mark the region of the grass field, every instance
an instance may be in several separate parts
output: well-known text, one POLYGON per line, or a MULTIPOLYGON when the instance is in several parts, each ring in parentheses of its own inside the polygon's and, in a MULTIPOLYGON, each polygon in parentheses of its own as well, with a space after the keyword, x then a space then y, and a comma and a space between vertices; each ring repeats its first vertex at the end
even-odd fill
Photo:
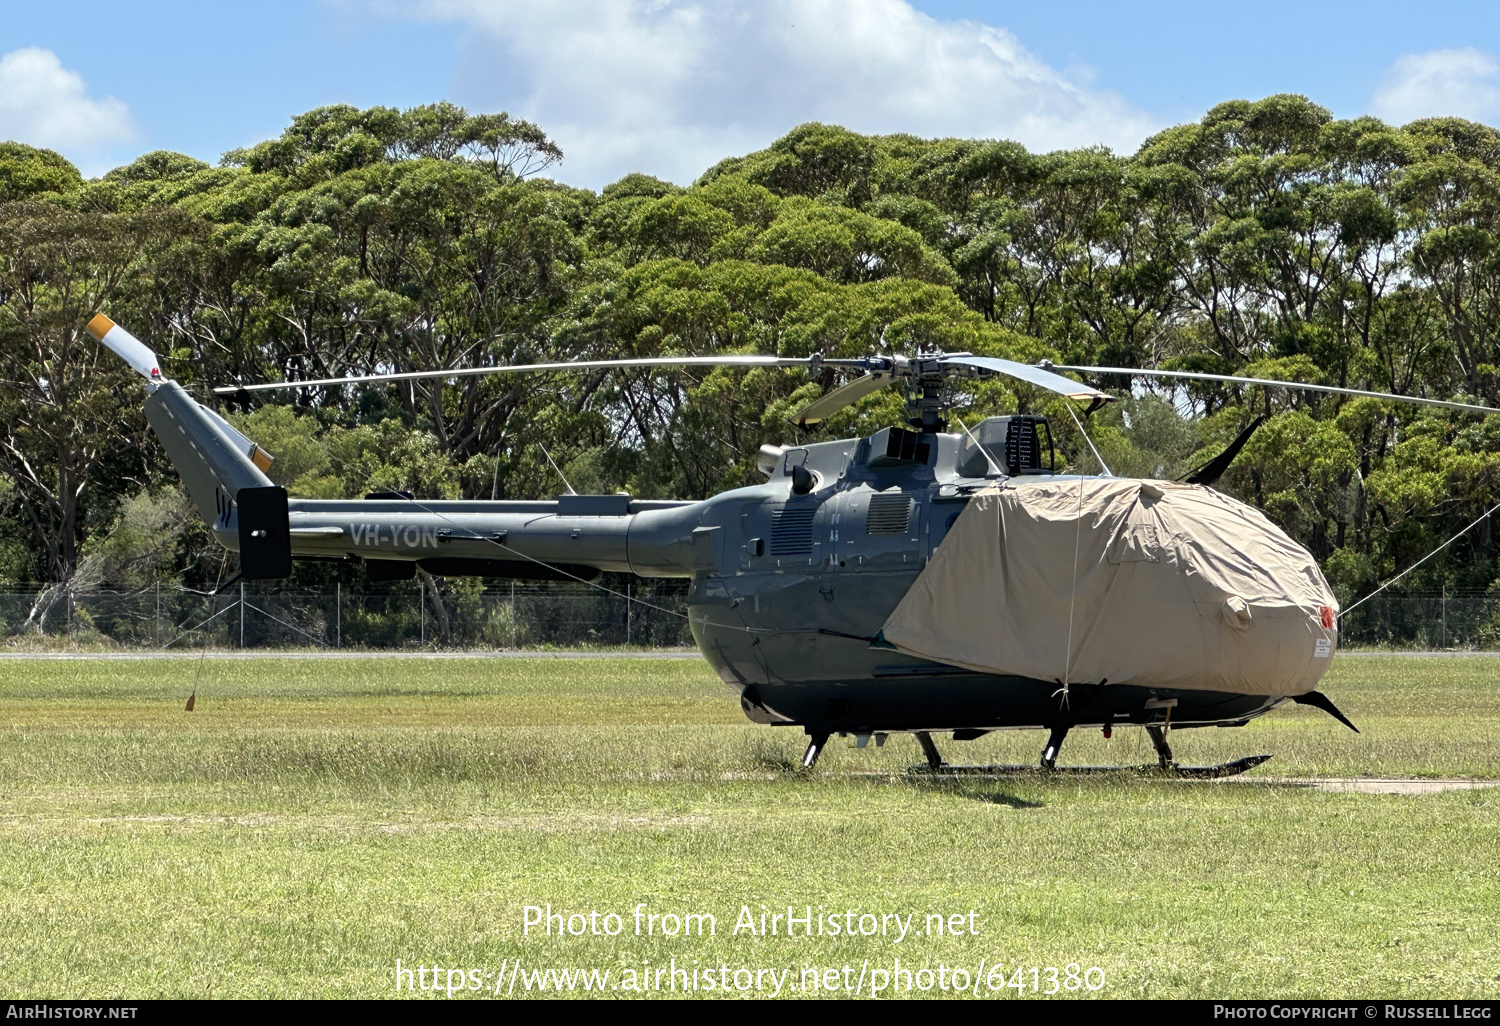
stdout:
MULTIPOLYGON (((522 959, 521 998, 533 969, 608 968, 612 984, 666 966, 785 971, 781 996, 801 996, 807 968, 843 970, 867 992, 881 970, 991 966, 1026 967, 1098 967, 1106 983, 1092 997, 1500 997, 1500 789, 1413 796, 1325 793, 1274 781, 1281 776, 1500 776, 1500 659, 1342 657, 1324 687, 1363 730, 1356 736, 1319 711, 1283 709, 1241 730, 1178 731, 1173 742, 1187 763, 1267 751, 1276 756, 1247 783, 1190 783, 1123 776, 922 784, 903 774, 920 756, 909 737, 863 750, 835 741, 811 776, 796 771, 802 734, 746 724, 731 694, 698 660, 207 660, 192 714, 182 708, 199 667, 194 661, 0 662, 0 992, 15 997, 396 996, 396 964, 473 970, 488 990, 522 959), (758 919, 762 906, 905 916, 976 913, 959 935, 775 937, 732 932, 743 905, 758 919), (523 907, 549 903, 558 911, 622 915, 621 936, 523 936, 523 907), (631 913, 642 902, 650 913, 713 913, 715 937, 635 937, 631 913)), ((1140 730, 1069 738, 1062 763, 1149 762, 1140 730)), ((1026 732, 943 746, 954 761, 1033 761, 1044 738, 1026 732)))

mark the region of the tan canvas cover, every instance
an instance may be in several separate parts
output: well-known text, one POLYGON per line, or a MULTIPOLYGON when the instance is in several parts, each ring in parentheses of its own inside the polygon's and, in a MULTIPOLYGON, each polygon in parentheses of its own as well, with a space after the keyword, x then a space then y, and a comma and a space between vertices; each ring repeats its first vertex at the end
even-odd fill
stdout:
POLYGON ((1298 695, 1312 690, 1331 664, 1337 629, 1322 626, 1338 605, 1311 555, 1252 507, 1203 486, 1123 479, 997 483, 974 497, 882 629, 885 639, 909 654, 983 671, 1074 683, 1108 683, 1272 695, 1298 695))

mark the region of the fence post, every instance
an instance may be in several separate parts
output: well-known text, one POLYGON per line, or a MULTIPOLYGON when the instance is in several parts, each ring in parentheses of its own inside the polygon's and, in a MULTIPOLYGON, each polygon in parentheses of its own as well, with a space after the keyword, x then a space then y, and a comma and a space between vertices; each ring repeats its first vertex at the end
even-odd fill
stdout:
POLYGON ((244 649, 245 609, 245 586, 242 580, 239 586, 239 648, 244 649))
POLYGON ((419 605, 420 627, 420 642, 422 647, 425 648, 426 640, 426 635, 425 626, 426 622, 425 609, 425 589, 419 583, 419 605))
POLYGON ((341 582, 336 582, 336 648, 341 650, 341 582))
POLYGON ((510 603, 512 624, 511 641, 511 649, 514 650, 517 646, 517 614, 515 594, 515 584, 513 578, 510 583, 510 603))
POLYGON ((154 629, 155 643, 159 647, 161 643, 160 618, 161 613, 160 592, 160 584, 158 580, 155 584, 155 612, 154 629))
POLYGON ((632 638, 632 583, 627 581, 627 600, 626 645, 630 646, 632 638))
POLYGON ((1447 645, 1446 618, 1446 582, 1444 582, 1442 590, 1441 605, 1441 647, 1446 649, 1447 645))

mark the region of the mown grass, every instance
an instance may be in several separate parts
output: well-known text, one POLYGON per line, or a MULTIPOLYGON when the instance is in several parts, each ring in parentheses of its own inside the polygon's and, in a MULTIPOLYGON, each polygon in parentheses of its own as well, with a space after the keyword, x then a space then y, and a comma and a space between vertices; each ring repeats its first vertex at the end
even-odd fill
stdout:
MULTIPOLYGON (((493 970, 518 955, 530 966, 640 968, 643 962, 787 968, 902 965, 1100 966, 1108 982, 1101 996, 1496 996, 1500 991, 1500 789, 1412 797, 1324 793, 1274 782, 1285 775, 1500 777, 1496 659, 1341 658, 1324 687, 1364 731, 1357 736, 1313 709, 1283 709, 1241 730, 1178 731, 1172 738, 1185 762, 1271 752, 1257 783, 1187 783, 1122 776, 924 784, 903 774, 919 755, 908 737, 862 750, 836 741, 812 775, 796 771, 802 735, 745 723, 729 691, 699 662, 637 659, 206 661, 194 713, 181 707, 201 669, 193 662, 0 662, 0 988, 11 996, 394 995, 394 962, 493 970), (762 903, 882 913, 978 912, 979 936, 795 939, 731 935, 741 904, 758 914, 762 903), (621 938, 522 936, 522 906, 550 902, 555 908, 627 915, 621 938), (630 937, 628 913, 643 901, 652 910, 713 912, 718 935, 695 940, 630 937)), ((1149 746, 1136 730, 1068 739, 1063 762, 1148 762, 1149 746)), ((951 760, 1032 762, 1043 739, 1037 734, 1004 734, 944 747, 951 760)))

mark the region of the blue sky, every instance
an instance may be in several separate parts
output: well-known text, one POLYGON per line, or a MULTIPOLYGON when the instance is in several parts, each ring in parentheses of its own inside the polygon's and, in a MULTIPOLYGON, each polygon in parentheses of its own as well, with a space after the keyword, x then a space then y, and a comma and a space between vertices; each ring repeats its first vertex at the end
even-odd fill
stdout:
POLYGON ((1500 122, 1500 5, 1468 2, 1325 4, 1263 0, 1254 6, 1168 0, 1149 4, 1079 0, 1017 3, 965 0, 286 0, 247 4, 0 0, 0 136, 58 149, 94 175, 151 149, 175 149, 213 162, 225 150, 277 134, 293 114, 327 103, 407 106, 440 99, 532 118, 557 139, 568 156, 557 177, 595 189, 634 169, 685 183, 720 157, 759 148, 802 120, 834 121, 862 131, 1014 138, 1037 150, 1102 143, 1124 152, 1161 127, 1192 119, 1222 100, 1301 91, 1344 117, 1374 113, 1396 122, 1442 113, 1500 122))

